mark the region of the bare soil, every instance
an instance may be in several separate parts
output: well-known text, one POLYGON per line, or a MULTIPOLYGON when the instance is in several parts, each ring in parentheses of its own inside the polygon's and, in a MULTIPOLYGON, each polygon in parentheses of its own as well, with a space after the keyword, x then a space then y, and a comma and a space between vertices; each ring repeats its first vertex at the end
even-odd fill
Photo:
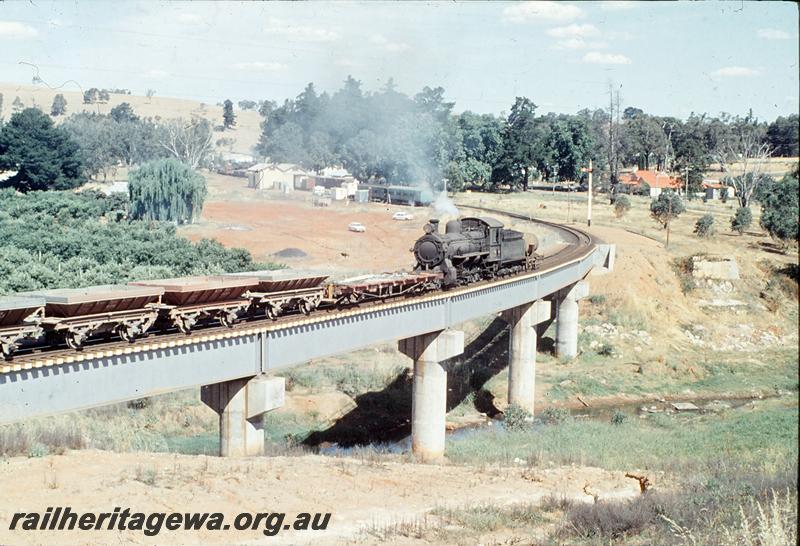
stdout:
POLYGON ((416 520, 434 508, 484 504, 534 503, 551 495, 591 503, 583 488, 606 499, 638 496, 638 484, 621 473, 588 467, 558 467, 530 469, 522 465, 477 468, 404 462, 384 462, 315 456, 230 459, 167 454, 121 453, 82 451, 35 459, 11 458, 0 465, 0 544, 30 544, 252 544, 267 540, 274 544, 328 544, 348 542, 381 543, 365 532, 371 527, 416 520), (288 521, 300 512, 331 512, 331 523, 325 532, 286 531, 266 540, 261 529, 245 531, 163 531, 156 537, 147 537, 139 532, 79 531, 8 531, 12 511, 41 511, 50 506, 70 506, 73 511, 111 512, 116 507, 130 507, 132 511, 155 512, 223 512, 229 524, 239 512, 286 512, 288 521))
POLYGON ((336 270, 393 271, 413 268, 413 257, 410 251, 428 218, 427 209, 384 205, 335 202, 329 207, 314 207, 310 193, 299 191, 287 196, 274 191, 258 191, 247 187, 246 179, 208 173, 209 197, 204 207, 200 221, 193 225, 180 228, 180 233, 191 239, 212 238, 229 247, 242 247, 251 252, 255 260, 282 263, 294 268, 319 268, 336 270), (274 257, 275 253, 288 248, 297 248, 306 253, 307 257, 289 258, 274 257), (416 216, 410 221, 394 221, 391 215, 398 210, 410 211, 416 216), (350 232, 347 225, 352 222, 360 222, 367 228, 365 233, 350 232))

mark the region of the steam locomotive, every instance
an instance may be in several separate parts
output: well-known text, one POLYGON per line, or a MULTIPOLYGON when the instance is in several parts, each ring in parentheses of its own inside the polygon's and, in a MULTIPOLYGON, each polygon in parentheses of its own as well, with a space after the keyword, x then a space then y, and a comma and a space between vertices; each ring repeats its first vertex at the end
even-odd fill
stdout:
POLYGON ((477 281, 483 279, 491 279, 535 269, 538 240, 531 234, 532 242, 527 243, 521 232, 504 228, 503 224, 496 219, 485 217, 467 217, 460 220, 452 220, 447 223, 443 234, 439 232, 439 220, 431 220, 424 228, 425 234, 417 240, 413 250, 417 262, 415 271, 440 271, 444 276, 442 283, 445 288, 477 281))

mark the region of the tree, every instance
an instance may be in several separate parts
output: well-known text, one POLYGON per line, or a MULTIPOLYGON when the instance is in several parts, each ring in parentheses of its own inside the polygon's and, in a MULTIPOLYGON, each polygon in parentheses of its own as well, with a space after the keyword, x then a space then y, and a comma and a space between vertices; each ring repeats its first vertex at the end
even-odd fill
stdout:
POLYGON ((139 120, 139 118, 135 113, 131 105, 127 102, 123 102, 111 109, 109 115, 114 121, 119 123, 126 122, 135 122, 139 120))
POLYGON ((0 121, 2 120, 3 108, 3 100, 4 98, 2 93, 0 93, 0 121))
POLYGON ((152 89, 153 88, 148 88, 146 91, 146 96, 148 100, 147 102, 150 103, 153 96, 156 94, 156 90, 152 89))
POLYGON ((658 198, 652 201, 650 208, 652 218, 659 222, 663 228, 667 228, 671 220, 677 217, 685 211, 685 207, 683 201, 678 194, 670 190, 664 190, 659 194, 658 198))
POLYGON ((147 163, 129 174, 129 193, 132 219, 173 221, 179 224, 190 223, 200 215, 207 192, 206 183, 204 178, 185 164, 175 159, 165 159, 147 163))
POLYGON ((542 163, 542 158, 537 147, 541 144, 541 132, 535 118, 536 105, 529 99, 525 97, 517 97, 508 117, 504 137, 504 163, 508 174, 512 179, 521 181, 523 190, 527 191, 531 172, 537 162, 542 163))
POLYGON ((741 236, 747 228, 752 224, 752 214, 749 208, 739 207, 731 220, 731 227, 732 231, 737 231, 741 236))
POLYGON ((666 238, 665 249, 669 246, 671 220, 678 217, 681 213, 685 211, 685 206, 679 195, 670 190, 664 190, 659 195, 657 199, 652 202, 650 208, 652 217, 661 223, 666 230, 666 238))
POLYGON ((762 205, 761 226, 774 238, 784 242, 792 240, 797 241, 799 237, 798 226, 798 193, 800 189, 797 176, 787 175, 782 180, 772 183, 766 189, 762 205))
POLYGON ((12 108, 13 112, 18 113, 16 112, 21 112, 25 107, 24 103, 22 102, 19 96, 15 96, 15 98, 13 102, 12 103, 12 108))
POLYGON ((83 96, 83 100, 84 104, 93 104, 99 101, 100 91, 96 88, 91 88, 84 92, 83 96))
POLYGON ((108 91, 109 90, 103 89, 99 91, 98 96, 99 101, 103 103, 107 103, 110 99, 110 95, 108 91))
POLYGON ((61 127, 70 134, 81 150, 85 169, 88 176, 95 177, 101 172, 105 181, 115 170, 122 158, 122 152, 119 132, 117 123, 107 116, 94 113, 80 112, 71 116, 64 121, 61 127))
POLYGON ((169 155, 186 163, 193 169, 198 168, 205 160, 213 148, 213 134, 210 122, 205 118, 194 117, 190 120, 176 119, 157 126, 155 139, 169 155))
POLYGON ((51 116, 55 117, 63 115, 66 113, 67 102, 63 95, 64 94, 57 94, 54 98, 52 103, 51 110, 51 116))
POLYGON ((766 135, 768 143, 774 151, 774 155, 781 157, 797 157, 800 153, 798 142, 800 127, 800 121, 797 114, 793 114, 786 117, 779 117, 768 126, 766 135))
POLYGON ((236 117, 233 111, 233 103, 227 98, 224 103, 223 110, 223 114, 224 128, 228 129, 236 125, 235 117, 236 117))
POLYGON ((0 170, 16 170, 17 174, 10 178, 5 183, 23 192, 38 190, 74 188, 84 181, 82 160, 77 143, 61 128, 57 128, 46 114, 35 108, 29 108, 12 115, 8 124, 4 125, 0 134, 0 170))
POLYGON ((242 100, 237 103, 240 109, 243 110, 254 110, 258 107, 258 103, 256 101, 248 100, 242 100))
POLYGON ((749 115, 745 118, 735 118, 732 123, 732 133, 721 140, 716 150, 715 155, 727 177, 728 181, 734 186, 740 207, 748 207, 752 196, 760 184, 765 181, 767 176, 763 169, 767 166, 767 160, 772 154, 769 143, 765 141, 765 127, 749 115))

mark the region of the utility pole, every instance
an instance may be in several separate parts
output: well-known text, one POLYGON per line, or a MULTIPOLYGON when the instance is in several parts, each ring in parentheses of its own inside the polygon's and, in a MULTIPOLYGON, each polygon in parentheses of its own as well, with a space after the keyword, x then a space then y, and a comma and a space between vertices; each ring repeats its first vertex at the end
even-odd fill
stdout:
POLYGON ((587 226, 591 228, 592 216, 592 205, 593 177, 593 172, 592 159, 589 159, 589 168, 582 168, 581 171, 584 172, 588 172, 588 195, 587 218, 587 226))
POLYGON ((685 170, 685 197, 688 201, 689 196, 688 191, 689 171, 689 167, 687 166, 685 170))

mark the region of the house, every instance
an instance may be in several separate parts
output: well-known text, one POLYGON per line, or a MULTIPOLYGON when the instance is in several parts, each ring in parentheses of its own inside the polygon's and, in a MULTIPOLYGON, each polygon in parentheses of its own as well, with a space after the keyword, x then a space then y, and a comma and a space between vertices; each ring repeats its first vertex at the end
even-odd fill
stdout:
POLYGON ((635 193, 636 189, 649 188, 649 197, 658 197, 664 189, 670 189, 680 192, 682 185, 680 181, 663 172, 657 172, 646 170, 635 170, 620 178, 620 183, 624 185, 631 193, 635 193))
POLYGON ((293 164, 283 163, 259 163, 247 169, 248 187, 259 189, 270 189, 278 187, 284 191, 287 186, 293 186, 288 191, 294 190, 294 177, 297 175, 308 175, 310 173, 301 167, 293 164))
POLYGON ((705 193, 705 199, 708 200, 721 199, 724 191, 725 199, 730 199, 735 197, 735 188, 723 184, 715 179, 704 179, 702 182, 702 187, 705 193))

